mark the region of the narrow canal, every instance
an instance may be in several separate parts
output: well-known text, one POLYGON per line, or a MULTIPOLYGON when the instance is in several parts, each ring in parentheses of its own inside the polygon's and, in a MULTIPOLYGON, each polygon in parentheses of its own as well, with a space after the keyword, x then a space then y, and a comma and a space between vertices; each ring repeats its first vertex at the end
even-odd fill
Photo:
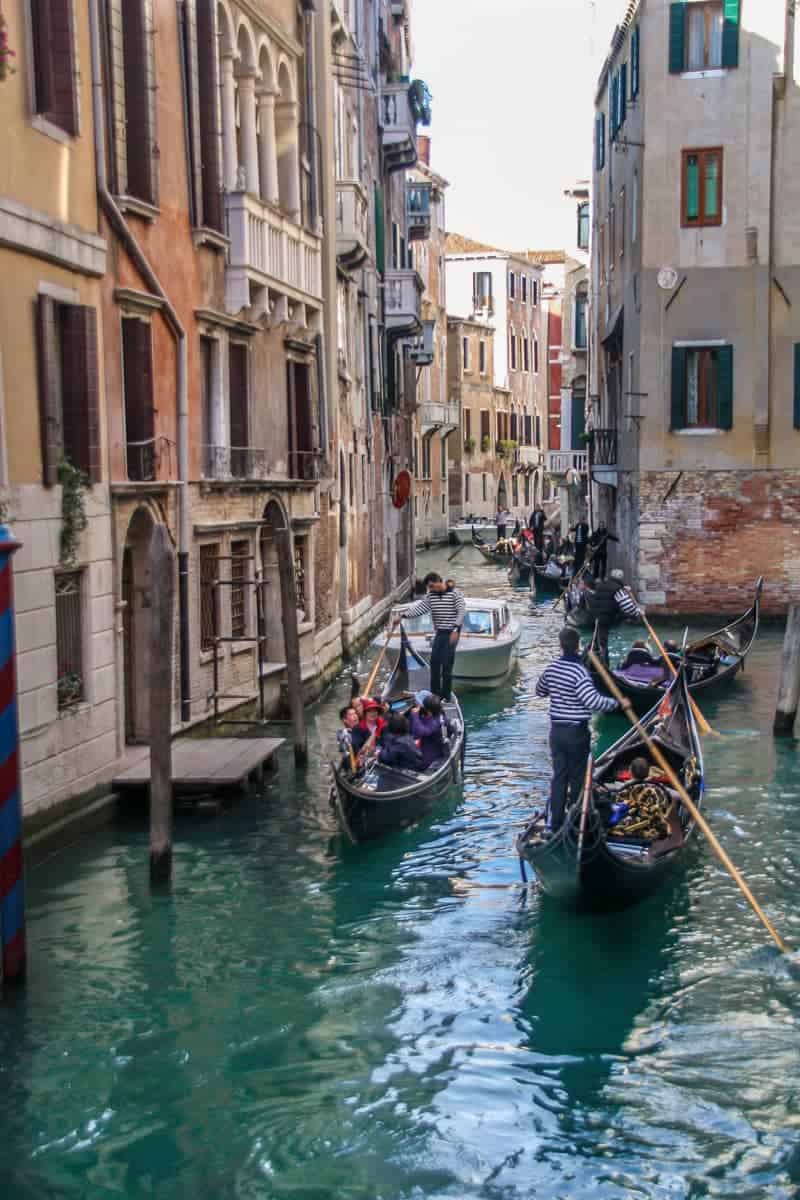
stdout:
MULTIPOLYGON (((782 1200, 800 1195, 800 974, 778 956, 704 846, 696 845, 672 886, 639 908, 619 916, 573 918, 521 885, 512 839, 548 778, 546 711, 533 697, 536 675, 553 652, 560 622, 546 612, 531 613, 526 591, 511 601, 524 624, 520 671, 500 690, 464 698, 469 735, 465 794, 421 827, 372 847, 352 848, 338 835, 328 804, 326 763, 346 680, 311 715, 312 766, 298 778, 284 753, 279 780, 220 819, 179 818, 173 895, 149 895, 145 824, 109 829, 48 860, 28 877, 30 974, 27 990, 0 1007, 0 1196, 9 1200, 139 1198, 210 1200, 539 1200, 707 1197, 782 1200)), ((767 626, 733 690, 705 710, 724 736, 707 741, 710 821, 788 940, 800 947, 800 766, 794 744, 776 746, 769 735, 781 633, 767 626)), ((476 562, 469 548, 452 565, 469 594, 507 594, 504 572, 476 562)), ((420 572, 446 562, 442 551, 422 557, 420 572)), ((615 737, 622 726, 609 719, 601 736, 615 737)))

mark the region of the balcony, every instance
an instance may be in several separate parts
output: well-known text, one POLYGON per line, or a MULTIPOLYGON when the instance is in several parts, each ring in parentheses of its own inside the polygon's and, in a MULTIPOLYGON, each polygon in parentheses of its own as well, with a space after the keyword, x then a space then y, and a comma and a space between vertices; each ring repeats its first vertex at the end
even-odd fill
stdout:
POLYGON ((268 204, 244 192, 228 192, 225 197, 227 230, 230 243, 226 276, 226 307, 231 314, 253 307, 258 315, 277 313, 278 318, 285 316, 286 304, 306 305, 319 309, 322 301, 321 270, 321 239, 289 219, 268 204))
POLYGON ((532 470, 540 466, 543 460, 543 456, 542 451, 533 446, 523 445, 517 448, 514 455, 514 465, 516 470, 523 471, 527 471, 532 470))
POLYGON ((617 429, 595 429, 593 433, 592 452, 593 467, 617 467, 617 429))
POLYGON ((170 476, 173 472, 171 453, 172 444, 166 437, 154 437, 146 440, 126 443, 126 470, 128 480, 132 482, 153 482, 162 477, 162 465, 170 476))
POLYGON ((415 334, 421 332, 421 299, 424 288, 423 280, 414 269, 387 271, 384 277, 384 311, 386 328, 389 332, 415 334))
POLYGON ((369 207, 366 194, 362 186, 357 180, 337 181, 336 190, 336 250, 337 258, 342 266, 348 269, 355 269, 363 264, 369 253, 369 207))
POLYGON ((460 427, 460 409, 458 403, 423 403, 419 408, 420 431, 423 436, 430 433, 438 431, 443 438, 460 427))
POLYGON ((395 84, 388 84, 382 90, 380 98, 380 119, 385 161, 390 172, 415 166, 417 159, 416 130, 417 120, 411 104, 409 82, 395 84))
POLYGON ((408 241, 423 240, 429 238, 431 231, 431 206, 432 184, 426 183, 408 182, 406 186, 406 208, 408 241))
POLYGON ((577 474, 586 474, 588 469, 588 455, 586 451, 565 450, 567 451, 549 451, 548 456, 548 462, 547 467, 549 474, 558 477, 566 477, 567 473, 571 471, 577 474))
POLYGON ((349 36, 351 28, 351 0, 330 0, 331 22, 331 32, 333 43, 337 45, 349 36))

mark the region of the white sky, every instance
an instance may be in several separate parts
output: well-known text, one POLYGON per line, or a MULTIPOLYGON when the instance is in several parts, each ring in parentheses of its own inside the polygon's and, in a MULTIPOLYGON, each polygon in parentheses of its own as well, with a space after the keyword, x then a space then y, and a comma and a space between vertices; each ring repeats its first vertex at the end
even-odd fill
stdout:
POLYGON ((426 81, 433 95, 432 168, 451 181, 447 196, 447 229, 508 249, 572 247, 575 234, 574 204, 563 197, 563 190, 579 179, 589 178, 591 169, 594 89, 616 23, 625 15, 626 0, 413 0, 411 28, 415 54, 414 75, 426 81))

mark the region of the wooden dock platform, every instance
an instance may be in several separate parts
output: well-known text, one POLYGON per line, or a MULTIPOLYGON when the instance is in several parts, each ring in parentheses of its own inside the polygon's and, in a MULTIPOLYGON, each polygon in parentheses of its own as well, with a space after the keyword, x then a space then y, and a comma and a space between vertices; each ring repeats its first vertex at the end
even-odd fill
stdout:
MULTIPOLYGON (((283 743, 283 739, 263 738, 215 738, 202 739, 178 738, 172 744, 172 763, 171 778, 174 792, 209 792, 246 787, 251 778, 259 775, 283 743)), ((150 747, 129 747, 121 769, 111 783, 115 790, 146 787, 150 780, 150 747)))

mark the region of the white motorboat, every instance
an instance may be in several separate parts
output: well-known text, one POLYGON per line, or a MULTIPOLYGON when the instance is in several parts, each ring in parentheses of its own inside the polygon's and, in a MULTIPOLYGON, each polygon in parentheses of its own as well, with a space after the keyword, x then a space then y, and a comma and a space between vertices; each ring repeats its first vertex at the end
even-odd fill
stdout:
MULTIPOLYGON (((466 615, 454 662, 453 687, 456 692, 466 689, 496 687, 507 678, 517 660, 521 625, 511 614, 506 602, 479 598, 466 598, 466 615)), ((416 652, 429 657, 433 639, 432 619, 429 613, 403 621, 409 641, 416 652)), ((400 636, 397 629, 386 652, 386 657, 392 665, 400 654, 400 636)), ((386 635, 382 633, 374 639, 373 646, 384 647, 386 635)), ((407 606, 397 606, 394 612, 401 615, 407 610, 407 606)))

